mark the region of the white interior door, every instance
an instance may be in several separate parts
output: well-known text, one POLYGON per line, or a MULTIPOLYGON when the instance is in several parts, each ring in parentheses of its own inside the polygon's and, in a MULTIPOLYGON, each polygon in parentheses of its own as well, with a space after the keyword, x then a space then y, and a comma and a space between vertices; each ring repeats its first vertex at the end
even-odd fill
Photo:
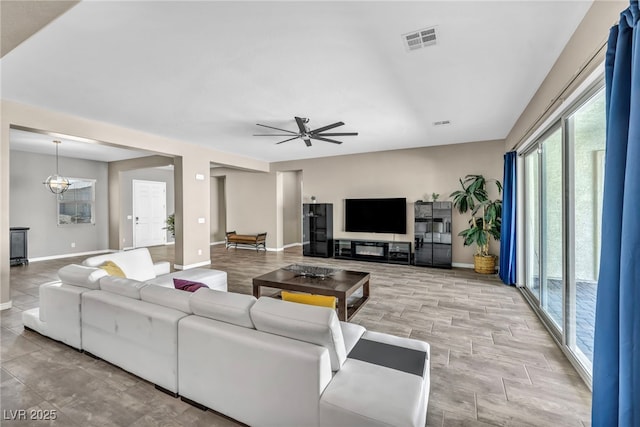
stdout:
POLYGON ((133 180, 133 214, 134 218, 133 231, 133 241, 134 247, 141 247, 165 244, 167 233, 165 228, 167 215, 166 210, 166 183, 153 181, 133 180))

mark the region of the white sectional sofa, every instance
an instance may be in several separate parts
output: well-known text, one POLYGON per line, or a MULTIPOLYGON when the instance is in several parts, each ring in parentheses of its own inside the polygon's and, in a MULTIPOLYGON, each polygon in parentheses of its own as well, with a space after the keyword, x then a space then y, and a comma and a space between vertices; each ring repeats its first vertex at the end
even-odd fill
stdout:
POLYGON ((194 315, 180 319, 178 353, 179 395, 252 426, 320 426, 324 427, 393 426, 425 426, 430 385, 429 345, 425 342, 367 331, 362 326, 339 321, 334 310, 263 297, 258 300, 249 295, 231 294, 223 297, 216 292, 203 289, 196 292, 190 300, 194 315), (391 354, 398 356, 391 367, 379 363, 386 357, 379 352, 390 351, 380 346, 393 348, 391 354), (413 368, 413 373, 404 372, 404 368, 413 368))
POLYGON ((58 270, 59 281, 42 284, 39 289, 39 307, 24 311, 22 317, 24 326, 41 334, 62 342, 77 349, 82 350, 81 323, 81 297, 84 292, 100 289, 100 279, 107 276, 106 270, 71 264, 58 270))
POLYGON ((80 265, 72 264, 59 269, 58 274, 60 280, 41 285, 39 291, 40 307, 23 312, 23 323, 28 328, 78 349, 83 349, 81 329, 81 295, 87 291, 100 289, 100 280, 108 275, 106 271, 97 267, 110 260, 120 267, 128 278, 154 285, 173 288, 173 277, 203 283, 211 288, 223 291, 227 290, 227 272, 211 269, 198 268, 170 273, 170 264, 166 262, 153 263, 150 253, 145 247, 128 251, 115 252, 88 258, 80 265))
POLYGON ((153 263, 151 256, 147 248, 140 248, 132 250, 116 252, 90 257, 83 261, 83 266, 98 267, 107 261, 112 261, 121 268, 127 278, 151 284, 174 288, 173 278, 177 278, 194 281, 206 284, 209 288, 222 290, 226 290, 227 282, 227 276, 226 272, 210 269, 200 268, 196 268, 170 273, 170 263, 165 261, 153 263))
MULTIPOLYGON (((155 384, 187 401, 210 408, 251 426, 323 426, 425 426, 430 384, 430 364, 429 345, 425 342, 367 331, 362 326, 338 321, 335 311, 328 308, 304 305, 263 297, 258 300, 253 296, 203 288, 191 293, 129 279, 102 276, 92 283, 98 285, 96 289, 86 288, 72 297, 80 303, 81 348, 155 384)), ((43 307, 48 324, 62 312, 43 307)), ((25 313, 25 326, 29 326, 33 318, 25 313)), ((76 266, 75 273, 92 268, 76 266)), ((57 288, 74 286, 66 284, 57 288)))
POLYGON ((175 395, 178 393, 178 322, 191 313, 188 302, 191 293, 147 284, 127 279, 108 277, 101 279, 101 290, 82 293, 82 314, 81 325, 83 350, 122 368, 138 376, 175 395))

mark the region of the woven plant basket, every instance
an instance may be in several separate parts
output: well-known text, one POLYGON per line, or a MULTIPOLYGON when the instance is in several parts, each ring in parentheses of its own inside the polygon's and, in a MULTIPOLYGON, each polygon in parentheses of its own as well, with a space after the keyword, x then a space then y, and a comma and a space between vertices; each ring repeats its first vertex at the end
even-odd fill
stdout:
POLYGON ((494 274, 495 272, 496 260, 496 256, 488 256, 474 255, 474 271, 478 273, 485 274, 494 274))

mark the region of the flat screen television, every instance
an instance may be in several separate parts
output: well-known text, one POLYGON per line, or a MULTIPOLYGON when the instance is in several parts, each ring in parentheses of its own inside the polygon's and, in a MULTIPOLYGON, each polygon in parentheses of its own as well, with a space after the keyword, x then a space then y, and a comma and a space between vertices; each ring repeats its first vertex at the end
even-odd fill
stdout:
POLYGON ((352 232, 362 232, 383 233, 406 234, 406 198, 378 198, 374 199, 345 199, 345 231, 352 232))

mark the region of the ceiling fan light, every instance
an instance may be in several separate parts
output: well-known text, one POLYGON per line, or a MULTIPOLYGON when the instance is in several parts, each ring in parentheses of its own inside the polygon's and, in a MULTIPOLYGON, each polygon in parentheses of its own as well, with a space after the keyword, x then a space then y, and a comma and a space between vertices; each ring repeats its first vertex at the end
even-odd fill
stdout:
POLYGON ((68 190, 70 186, 70 183, 68 179, 59 175, 55 174, 48 177, 43 183, 52 193, 57 194, 61 194, 68 190))

